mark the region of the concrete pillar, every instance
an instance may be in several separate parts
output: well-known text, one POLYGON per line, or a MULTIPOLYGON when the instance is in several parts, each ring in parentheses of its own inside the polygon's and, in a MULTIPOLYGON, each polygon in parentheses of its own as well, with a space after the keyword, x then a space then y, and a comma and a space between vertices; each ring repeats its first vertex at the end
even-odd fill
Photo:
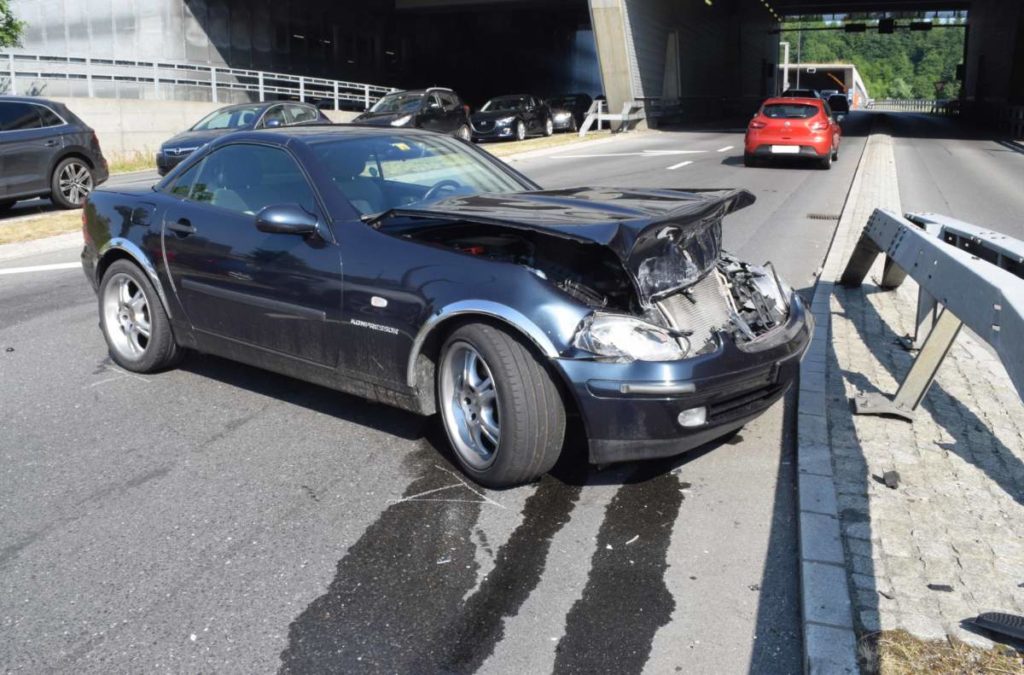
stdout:
POLYGON ((633 100, 633 74, 629 51, 633 46, 626 40, 628 16, 624 0, 589 0, 593 31, 596 45, 604 93, 607 98, 609 112, 620 112, 624 102, 633 100))

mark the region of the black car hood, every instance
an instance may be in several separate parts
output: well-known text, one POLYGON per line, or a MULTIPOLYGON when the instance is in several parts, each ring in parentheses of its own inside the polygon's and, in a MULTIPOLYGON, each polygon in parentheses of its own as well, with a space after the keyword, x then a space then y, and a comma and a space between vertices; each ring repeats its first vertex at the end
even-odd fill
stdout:
POLYGON ((242 129, 230 128, 228 129, 218 129, 212 130, 190 131, 183 132, 162 143, 162 148, 197 148, 221 136, 231 132, 240 130, 242 129))
POLYGON ((352 121, 364 124, 384 126, 390 125, 394 121, 400 118, 411 115, 415 115, 415 113, 381 113, 363 112, 352 121))
POLYGON ((714 267, 721 253, 721 219, 728 214, 755 202, 755 196, 746 190, 714 190, 700 191, 619 189, 599 187, 581 187, 564 189, 452 197, 411 208, 394 209, 372 219, 377 222, 393 216, 428 218, 448 218, 537 231, 607 247, 620 259, 636 285, 641 302, 645 305, 695 283, 714 267))

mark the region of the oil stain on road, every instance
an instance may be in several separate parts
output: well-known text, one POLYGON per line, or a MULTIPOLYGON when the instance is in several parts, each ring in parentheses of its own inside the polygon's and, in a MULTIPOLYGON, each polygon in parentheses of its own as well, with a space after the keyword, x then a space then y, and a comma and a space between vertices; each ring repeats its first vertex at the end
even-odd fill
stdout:
MULTIPOLYGON (((495 568, 477 585, 478 568, 473 536, 482 509, 500 506, 429 451, 416 453, 420 476, 407 487, 402 499, 388 507, 344 556, 326 593, 312 602, 290 626, 288 647, 281 653, 281 673, 362 672, 469 673, 477 671, 504 636, 505 620, 515 615, 540 582, 554 536, 569 522, 585 484, 582 475, 565 482, 547 475, 525 500, 517 527, 495 553, 495 568)), ((670 533, 683 498, 675 475, 667 473, 648 480, 622 485, 606 508, 585 590, 567 617, 566 632, 558 646, 555 671, 639 673, 649 655, 654 635, 670 618, 675 604, 663 581, 670 533)))

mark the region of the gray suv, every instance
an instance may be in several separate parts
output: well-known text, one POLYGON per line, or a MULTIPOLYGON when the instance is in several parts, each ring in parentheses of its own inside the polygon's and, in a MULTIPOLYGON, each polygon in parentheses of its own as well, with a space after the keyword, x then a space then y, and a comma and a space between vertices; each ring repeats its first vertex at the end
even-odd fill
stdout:
POLYGON ((62 104, 41 98, 2 96, 0 100, 0 211, 6 211, 19 200, 48 196, 55 205, 67 209, 80 207, 93 189, 109 177, 108 166, 94 131, 62 104))

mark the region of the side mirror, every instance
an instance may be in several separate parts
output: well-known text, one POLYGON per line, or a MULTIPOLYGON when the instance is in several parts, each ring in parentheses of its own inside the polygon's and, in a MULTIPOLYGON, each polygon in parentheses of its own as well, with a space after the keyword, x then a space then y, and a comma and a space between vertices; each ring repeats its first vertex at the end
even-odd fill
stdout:
POLYGON ((268 120, 264 123, 264 128, 277 128, 282 126, 283 124, 282 120, 276 118, 268 120))
POLYGON ((269 205, 256 214, 256 226, 258 230, 267 233, 292 234, 306 236, 318 232, 318 218, 299 206, 294 204, 269 205))

